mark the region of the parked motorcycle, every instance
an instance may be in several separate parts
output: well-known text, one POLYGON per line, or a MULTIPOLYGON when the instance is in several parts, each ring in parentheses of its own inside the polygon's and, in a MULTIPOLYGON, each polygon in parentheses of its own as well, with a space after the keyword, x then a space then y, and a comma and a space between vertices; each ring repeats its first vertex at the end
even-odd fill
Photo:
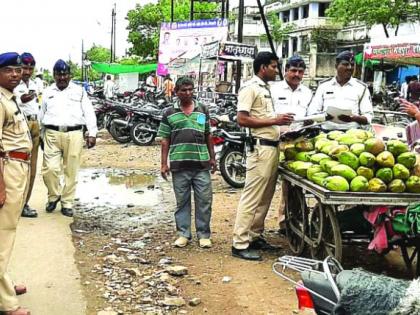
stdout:
POLYGON ((313 309, 316 314, 355 315, 363 315, 370 314, 383 315, 390 314, 399 315, 420 314, 420 279, 410 281, 397 279, 372 273, 358 269, 344 270, 338 261, 329 256, 323 261, 291 256, 282 256, 273 265, 273 271, 282 278, 294 284, 300 309, 305 308, 313 309), (295 281, 287 273, 287 269, 293 270, 300 273, 301 281, 295 281))
POLYGON ((131 141, 130 132, 130 126, 131 120, 133 116, 133 109, 128 106, 120 105, 114 105, 113 109, 107 116, 106 123, 105 127, 109 130, 110 135, 118 142, 121 143, 127 143, 131 141))
POLYGON ((162 119, 162 116, 164 109, 159 109, 155 107, 151 106, 146 106, 133 111, 133 117, 132 122, 130 126, 130 136, 134 143, 138 145, 148 145, 152 144, 157 134, 160 123, 162 119))
POLYGON ((245 184, 246 166, 246 157, 248 148, 247 144, 249 141, 249 137, 245 131, 231 131, 229 132, 221 128, 213 130, 213 142, 215 146, 216 156, 217 161, 219 161, 219 169, 224 180, 231 186, 235 188, 243 188, 245 184))

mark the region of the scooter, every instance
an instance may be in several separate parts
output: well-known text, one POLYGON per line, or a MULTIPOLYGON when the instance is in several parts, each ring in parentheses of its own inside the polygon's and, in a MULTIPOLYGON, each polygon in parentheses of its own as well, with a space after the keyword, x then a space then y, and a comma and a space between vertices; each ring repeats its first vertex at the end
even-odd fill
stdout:
POLYGON ((410 281, 397 279, 382 275, 374 274, 360 269, 344 270, 339 262, 332 257, 328 257, 323 261, 291 256, 281 256, 273 265, 273 271, 279 276, 295 285, 299 308, 308 308, 314 310, 316 314, 355 315, 365 315, 369 314, 382 315, 390 314, 399 315, 420 314, 420 279, 410 281), (296 271, 300 273, 301 281, 296 281, 288 274, 287 269, 296 271))

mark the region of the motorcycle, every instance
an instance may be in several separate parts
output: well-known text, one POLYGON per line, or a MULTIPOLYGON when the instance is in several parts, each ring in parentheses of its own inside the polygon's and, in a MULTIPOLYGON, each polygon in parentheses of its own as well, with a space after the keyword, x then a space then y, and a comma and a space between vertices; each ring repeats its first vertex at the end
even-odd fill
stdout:
POLYGON ((216 156, 217 161, 219 161, 219 169, 224 180, 231 186, 235 188, 243 188, 245 184, 246 166, 246 159, 248 148, 247 144, 250 138, 245 131, 231 131, 229 132, 221 128, 213 130, 213 142, 215 146, 216 156))
POLYGON ((164 109, 159 109, 153 106, 146 106, 133 111, 133 117, 132 121, 130 125, 130 136, 134 143, 138 145, 148 145, 152 144, 157 134, 160 123, 162 119, 162 116, 164 109))
POLYGON ((374 274, 360 269, 344 270, 340 263, 332 257, 328 257, 323 261, 291 256, 282 256, 273 265, 273 271, 282 278, 294 284, 300 310, 306 308, 314 310, 316 314, 353 315, 361 315, 370 314, 383 315, 390 314, 399 315, 420 314, 420 279, 411 281, 392 278, 387 276, 374 274), (287 268, 300 273, 301 281, 295 281, 286 273, 287 268))
POLYGON ((108 114, 106 119, 105 126, 108 130, 111 135, 117 142, 122 143, 127 143, 131 141, 130 132, 130 123, 133 116, 133 111, 130 107, 126 106, 119 104, 121 105, 114 105, 112 111, 108 114))

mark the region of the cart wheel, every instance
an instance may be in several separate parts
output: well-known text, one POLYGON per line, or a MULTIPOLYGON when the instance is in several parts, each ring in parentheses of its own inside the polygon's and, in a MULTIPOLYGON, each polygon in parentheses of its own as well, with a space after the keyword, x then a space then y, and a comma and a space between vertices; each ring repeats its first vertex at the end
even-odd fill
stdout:
POLYGON ((289 246, 292 252, 296 255, 300 255, 303 253, 305 246, 305 242, 304 237, 306 229, 307 221, 307 210, 304 196, 301 189, 298 187, 292 186, 287 182, 285 180, 285 185, 287 185, 287 195, 288 197, 285 203, 285 216, 286 234, 288 241, 289 246))
MULTIPOLYGON (((315 259, 324 259, 328 256, 331 256, 335 258, 340 262, 342 258, 342 242, 341 233, 338 221, 334 210, 331 206, 325 205, 327 206, 319 206, 313 210, 315 211, 311 217, 312 221, 309 225, 311 226, 313 232, 315 233, 315 226, 318 230, 320 226, 323 228, 318 231, 321 231, 321 236, 319 246, 310 248, 311 256, 315 259), (320 215, 323 218, 319 218, 320 215)), ((315 238, 318 239, 319 235, 315 238)))
POLYGON ((408 252, 406 244, 401 244, 401 247, 400 245, 402 255, 407 268, 411 275, 413 273, 413 269, 412 267, 413 263, 417 256, 416 268, 415 272, 414 277, 419 277, 420 275, 420 267, 419 250, 419 246, 415 246, 411 255, 408 252))
POLYGON ((311 256, 315 258, 320 245, 322 241, 322 232, 324 228, 325 216, 325 211, 323 210, 323 206, 319 200, 314 208, 309 212, 308 221, 309 222, 308 227, 308 236, 311 240, 314 243, 310 245, 310 250, 311 256))

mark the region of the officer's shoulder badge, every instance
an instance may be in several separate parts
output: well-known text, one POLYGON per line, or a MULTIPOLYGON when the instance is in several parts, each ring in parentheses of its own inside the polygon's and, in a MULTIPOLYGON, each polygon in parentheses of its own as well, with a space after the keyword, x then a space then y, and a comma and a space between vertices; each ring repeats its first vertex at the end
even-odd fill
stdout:
POLYGON ((330 78, 328 78, 320 81, 319 84, 320 85, 328 82, 334 79, 334 77, 330 78))

